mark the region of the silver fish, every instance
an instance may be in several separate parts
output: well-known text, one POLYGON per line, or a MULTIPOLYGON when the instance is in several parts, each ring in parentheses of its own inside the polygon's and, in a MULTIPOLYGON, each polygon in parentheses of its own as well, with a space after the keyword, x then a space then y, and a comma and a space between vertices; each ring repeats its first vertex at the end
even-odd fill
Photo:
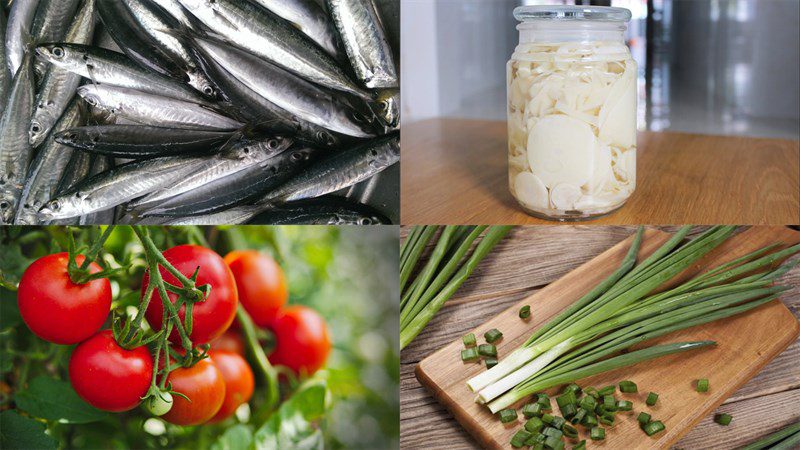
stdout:
MULTIPOLYGON (((63 39, 70 25, 75 17, 75 13, 79 4, 79 0, 40 0, 31 28, 31 34, 34 43, 51 42, 57 42, 63 39)), ((37 76, 43 75, 45 70, 45 62, 37 60, 34 65, 37 76)))
POLYGON ((371 94, 364 91, 353 82, 339 66, 334 59, 296 28, 267 10, 248 1, 234 0, 180 0, 181 4, 209 28, 221 36, 227 41, 315 83, 366 98, 371 98, 371 94))
MULTIPOLYGON (((16 217, 15 224, 32 225, 38 224, 37 214, 39 209, 55 195, 61 179, 73 153, 72 149, 55 141, 51 134, 40 149, 31 165, 23 191, 16 217)), ((54 133, 80 124, 82 117, 80 105, 77 101, 73 101, 53 128, 54 133)))
POLYGON ((95 84, 102 84, 128 88, 163 96, 200 104, 212 105, 191 88, 171 78, 150 71, 139 66, 124 55, 120 53, 97 47, 75 44, 66 44, 62 43, 41 45, 36 47, 37 56, 55 66, 89 79, 95 84))
POLYGON ((368 129, 369 120, 349 105, 344 96, 324 90, 284 70, 249 53, 216 40, 197 38, 193 41, 211 59, 218 61, 234 77, 271 102, 302 119, 339 133, 357 137, 370 137, 376 134, 368 129))
POLYGON ((347 54, 357 78, 368 88, 399 88, 397 74, 391 47, 387 39, 373 0, 326 0, 326 4, 341 37, 347 54))
MULTIPOLYGON (((5 103, 4 101, 7 97, 8 91, 11 81, 11 77, 10 73, 7 69, 8 66, 5 47, 0 50, 0 113, 1 115, 5 107, 5 103)), ((0 7, 0 38, 4 44, 5 43, 6 23, 5 11, 0 7)))
POLYGON ((207 158, 191 157, 165 157, 134 162, 122 165, 88 178, 50 201, 39 212, 39 220, 63 219, 82 216, 108 209, 173 184, 207 164, 207 158))
POLYGON ((191 30, 194 30, 196 25, 196 19, 184 9, 178 0, 151 0, 164 9, 184 27, 191 30))
MULTIPOLYGON (((38 94, 30 127, 29 134, 31 145, 36 147, 43 142, 72 99, 81 80, 81 76, 56 67, 51 66, 47 69, 38 94)), ((95 0, 86 0, 82 6, 64 38, 66 42, 85 44, 91 42, 94 30, 95 20, 95 0)))
POLYGON ((390 220, 380 212, 369 206, 351 201, 339 196, 325 196, 317 198, 303 200, 272 206, 254 217, 247 223, 256 224, 287 225, 292 224, 325 225, 365 225, 390 224, 390 220))
MULTIPOLYGON (((160 221, 159 224, 176 226, 181 225, 195 225, 199 226, 208 225, 226 225, 245 224, 261 212, 265 208, 257 206, 240 206, 209 214, 174 218, 168 218, 168 220, 160 221)), ((150 217, 146 219, 154 219, 150 217)))
POLYGON ((31 28, 40 0, 29 0, 27 1, 18 1, 13 3, 10 10, 7 23, 5 44, 8 68, 12 77, 16 74, 18 69, 21 64, 25 54, 25 48, 31 40, 30 36, 31 28))
POLYGON ((377 112, 388 128, 395 129, 399 126, 400 120, 400 90, 388 89, 379 92, 376 102, 378 111, 377 112))
POLYGON ((28 51, 14 79, 10 95, 0 122, 0 223, 5 224, 11 223, 17 210, 25 179, 27 168, 32 156, 32 151, 27 134, 34 98, 34 78, 32 62, 32 53, 28 51))
MULTIPOLYGON (((116 207, 112 207, 105 210, 95 212, 84 216, 80 216, 78 223, 80 225, 103 224, 110 224, 114 223, 116 214, 115 213, 116 207)), ((90 172, 90 175, 96 175, 111 169, 113 166, 113 161, 107 157, 96 157, 93 162, 90 172)))
POLYGON ((85 85, 78 88, 78 94, 92 106, 106 110, 118 117, 124 118, 140 124, 146 125, 192 129, 234 130, 240 128, 242 124, 210 109, 200 105, 125 88, 97 85, 85 85))
POLYGON ((324 49, 331 55, 336 57, 338 53, 336 42, 336 31, 330 18, 316 0, 253 0, 258 4, 266 8, 282 18, 290 22, 324 49))
POLYGON ((396 132, 389 136, 374 140, 362 145, 334 153, 322 160, 318 161, 298 176, 269 193, 257 202, 263 204, 280 203, 322 196, 356 184, 371 177, 399 161, 400 153, 399 138, 396 132))

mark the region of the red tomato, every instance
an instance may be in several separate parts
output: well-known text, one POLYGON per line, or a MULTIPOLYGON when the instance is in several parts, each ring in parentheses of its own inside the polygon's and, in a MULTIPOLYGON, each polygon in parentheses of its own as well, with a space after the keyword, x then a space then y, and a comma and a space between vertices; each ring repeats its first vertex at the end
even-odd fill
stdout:
POLYGON ((308 307, 296 305, 284 308, 274 321, 271 328, 275 336, 276 342, 276 348, 269 358, 270 363, 288 367, 298 374, 311 375, 324 365, 331 348, 329 336, 325 321, 317 312, 308 307))
MULTIPOLYGON (((96 279, 84 284, 76 284, 71 281, 67 269, 69 259, 67 253, 58 253, 42 257, 33 262, 25 271, 20 282, 18 292, 18 303, 21 316, 31 331, 44 340, 59 344, 75 344, 89 338, 101 328, 109 313, 112 299, 111 286, 108 278, 96 279)), ((91 273, 98 273, 101 269, 96 263, 91 263, 89 269, 91 273)), ((79 266, 86 258, 82 255, 77 255, 76 261, 79 266)))
POLYGON ((256 325, 262 327, 268 326, 276 316, 281 307, 286 304, 288 293, 285 277, 281 267, 269 256, 254 250, 232 251, 224 257, 235 277, 240 301, 256 325))
POLYGON ((221 421, 231 416, 240 405, 249 401, 252 396, 254 388, 254 376, 250 367, 244 358, 237 353, 225 351, 213 351, 209 353, 212 360, 222 374, 225 384, 225 396, 221 408, 211 420, 211 422, 216 422, 221 421))
POLYGON ((78 345, 72 353, 69 364, 70 382, 79 396, 92 406, 103 410, 115 412, 127 411, 137 406, 150 387, 153 368, 153 359, 146 347, 142 346, 129 350, 123 348, 117 344, 110 330, 104 330, 78 345))
POLYGON ((245 357, 245 345, 243 337, 236 331, 229 329, 219 337, 210 343, 211 345, 211 350, 216 350, 233 352, 245 357))
MULTIPOLYGON (((180 245, 167 250, 162 254, 175 268, 187 277, 191 277, 197 268, 200 268, 196 281, 197 286, 208 284, 212 287, 209 296, 203 301, 193 304, 193 327, 190 338, 195 345, 207 343, 219 336, 230 326, 235 317, 238 299, 235 281, 231 272, 221 257, 210 249, 195 245, 180 245)), ((162 321, 163 306, 160 294, 154 293, 146 312, 146 319, 155 330, 160 330, 162 321)), ((164 280, 171 284, 180 286, 178 280, 161 266, 160 272, 164 280)), ((142 284, 142 293, 146 290, 150 275, 146 272, 142 284)), ((179 335, 175 329, 169 339, 174 342, 179 342, 179 335)), ((179 309, 179 317, 183 323, 185 316, 185 305, 179 309)), ((174 303, 177 298, 177 294, 169 293, 170 300, 174 303)))
POLYGON ((168 383, 171 383, 173 391, 187 396, 189 400, 177 395, 173 395, 173 405, 169 412, 160 417, 167 421, 174 424, 187 426, 205 423, 219 411, 225 399, 226 384, 222 374, 209 357, 188 368, 179 368, 171 372, 168 377, 168 383))

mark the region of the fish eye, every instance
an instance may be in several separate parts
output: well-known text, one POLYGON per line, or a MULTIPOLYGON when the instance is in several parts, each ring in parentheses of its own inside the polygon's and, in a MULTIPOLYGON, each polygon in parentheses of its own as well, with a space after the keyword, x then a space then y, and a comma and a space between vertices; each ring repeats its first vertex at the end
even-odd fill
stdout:
POLYGON ((370 151, 370 155, 373 157, 377 157, 379 155, 377 150, 373 149, 371 150, 370 151))
POLYGON ((91 97, 86 97, 85 100, 88 104, 92 106, 96 106, 97 105, 97 101, 95 98, 91 97))
POLYGON ((364 217, 359 220, 359 224, 362 225, 368 225, 372 224, 372 220, 370 218, 364 217))
POLYGON ((7 201, 0 201, 0 210, 5 210, 9 208, 11 206, 9 202, 7 201))
POLYGON ((206 85, 203 89, 203 93, 209 96, 213 95, 214 94, 214 90, 212 86, 206 85))
POLYGON ((298 161, 302 159, 303 157, 301 153, 294 153, 291 155, 291 159, 294 161, 298 161))
POLYGON ((33 133, 38 133, 41 131, 41 127, 38 123, 34 122, 33 122, 31 126, 30 131, 33 133))
POLYGON ((273 150, 277 149, 279 147, 279 143, 277 139, 271 139, 267 141, 267 145, 268 149, 273 150))
POLYGON ((384 112, 388 111, 389 107, 389 103, 386 101, 383 101, 379 102, 380 111, 384 112))
POLYGON ((52 53, 54 57, 59 59, 64 57, 65 56, 65 52, 63 48, 58 46, 57 46, 52 49, 52 53))

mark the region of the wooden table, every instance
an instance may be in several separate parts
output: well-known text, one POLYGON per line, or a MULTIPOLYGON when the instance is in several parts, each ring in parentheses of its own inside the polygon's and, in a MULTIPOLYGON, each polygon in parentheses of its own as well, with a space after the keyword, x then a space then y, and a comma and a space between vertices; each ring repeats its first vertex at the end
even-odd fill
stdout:
MULTIPOLYGON (((641 132, 638 136, 637 189, 626 205, 613 214, 587 223, 598 224, 800 224, 800 141, 741 137, 728 137, 666 132, 641 132)), ((539 224, 552 223, 524 214, 507 189, 506 122, 452 119, 433 119, 404 126, 402 147, 401 224, 539 224)))
MULTIPOLYGON (((401 352, 400 390, 401 412, 401 448, 477 449, 476 444, 441 405, 415 379, 414 368, 422 359, 508 307, 533 293, 632 234, 636 228, 631 226, 569 226, 518 227, 509 234, 478 267, 473 274, 412 343, 401 352)), ((735 419, 724 431, 708 416, 675 446, 684 449, 729 449, 738 447, 800 419, 800 410, 796 407, 800 399, 800 339, 768 365, 764 370, 727 400, 717 411, 731 414, 735 419)), ((800 318, 800 267, 796 267, 779 281, 796 287, 782 295, 783 302, 800 318)), ((658 227, 673 232, 673 227, 658 227)), ((404 227, 401 233, 403 239, 407 231, 404 227)))

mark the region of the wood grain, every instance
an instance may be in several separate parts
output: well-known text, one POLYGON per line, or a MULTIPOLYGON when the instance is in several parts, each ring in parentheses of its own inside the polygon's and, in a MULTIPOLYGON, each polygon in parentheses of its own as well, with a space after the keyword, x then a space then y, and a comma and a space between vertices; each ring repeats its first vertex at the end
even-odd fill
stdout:
MULTIPOLYGON (((624 207, 611 215, 589 222, 595 224, 763 224, 780 225, 800 223, 800 141, 742 137, 728 137, 666 132, 642 132, 638 134, 637 190, 624 207)), ((455 119, 435 119, 405 125, 403 135, 401 190, 401 222, 407 224, 536 224, 552 223, 529 216, 520 210, 508 190, 505 122, 455 119)))
MULTIPOLYGON (((527 295, 541 291, 541 286, 552 281, 548 276, 521 277, 517 292, 494 300, 479 288, 469 294, 471 299, 463 299, 460 291, 412 344, 403 351, 401 363, 401 448, 473 448, 478 446, 455 422, 450 414, 427 393, 414 378, 413 371, 416 362, 447 343, 458 338, 482 322, 491 315, 516 304, 527 295), (523 285, 526 280, 528 285, 527 290, 523 285)), ((551 276, 556 276, 580 263, 572 262, 561 265, 558 253, 539 259, 539 247, 550 241, 560 242, 561 248, 580 249, 612 236, 618 241, 624 236, 633 232, 633 227, 591 227, 570 226, 566 227, 533 227, 516 229, 505 242, 515 239, 526 239, 527 246, 497 248, 495 261, 481 265, 479 269, 488 271, 483 275, 492 278, 496 266, 506 267, 510 257, 519 258, 520 254, 527 255, 532 266, 543 268, 540 274, 552 272, 551 276), (570 230, 571 234, 563 234, 563 230, 570 230)), ((796 342, 764 370, 750 383, 727 399, 725 407, 734 412, 735 420, 744 413, 748 404, 766 395, 777 394, 798 388, 800 377, 800 366, 796 362, 800 344, 796 342)), ((705 420, 682 441, 677 444, 678 448, 733 448, 728 443, 719 447, 711 434, 700 436, 704 429, 705 420)), ((744 415, 755 429, 743 434, 738 432, 726 434, 728 441, 741 445, 747 442, 746 436, 763 434, 771 430, 771 420, 744 415)), ((800 419, 800 412, 788 401, 777 401, 774 413, 795 420, 800 419)), ((800 289, 796 288, 782 296, 786 305, 795 310, 800 304, 800 289)), ((783 277, 781 282, 800 286, 800 268, 795 268, 783 277)), ((517 307, 511 309, 515 317, 517 307)))

